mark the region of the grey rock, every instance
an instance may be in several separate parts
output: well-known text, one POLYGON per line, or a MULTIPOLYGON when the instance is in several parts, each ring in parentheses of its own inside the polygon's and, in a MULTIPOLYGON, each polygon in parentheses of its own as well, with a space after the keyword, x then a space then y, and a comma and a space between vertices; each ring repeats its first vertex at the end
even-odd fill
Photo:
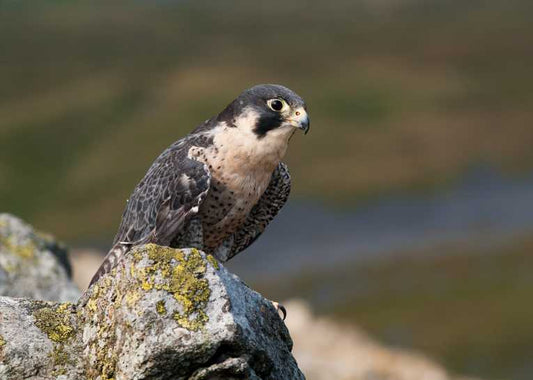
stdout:
MULTIPOLYGON (((206 380, 227 379, 280 380, 304 379, 291 353, 292 342, 287 329, 270 302, 248 287, 237 277, 231 274, 212 257, 194 249, 178 250, 149 244, 134 248, 109 275, 102 278, 87 291, 77 303, 41 301, 0 297, 0 379, 93 379, 102 380, 139 379, 206 380)), ((37 255, 46 254, 47 250, 39 250, 37 255)), ((64 287, 73 286, 65 280, 64 287)), ((56 266, 61 267, 60 261, 56 260, 56 266)))
POLYGON ((48 235, 37 231, 17 218, 8 214, 0 214, 0 295, 15 297, 24 297, 42 300, 75 302, 80 297, 80 292, 72 282, 70 278, 71 271, 70 266, 65 248, 48 235))

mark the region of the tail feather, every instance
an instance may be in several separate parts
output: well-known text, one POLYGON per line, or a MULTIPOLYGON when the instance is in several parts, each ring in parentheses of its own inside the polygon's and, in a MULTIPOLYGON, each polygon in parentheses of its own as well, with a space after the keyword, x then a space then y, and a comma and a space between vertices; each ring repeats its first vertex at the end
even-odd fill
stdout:
POLYGON ((111 271, 115 266, 118 262, 120 258, 130 250, 131 245, 122 243, 119 242, 113 246, 104 259, 101 265, 93 277, 89 285, 89 287, 99 280, 103 276, 111 271))

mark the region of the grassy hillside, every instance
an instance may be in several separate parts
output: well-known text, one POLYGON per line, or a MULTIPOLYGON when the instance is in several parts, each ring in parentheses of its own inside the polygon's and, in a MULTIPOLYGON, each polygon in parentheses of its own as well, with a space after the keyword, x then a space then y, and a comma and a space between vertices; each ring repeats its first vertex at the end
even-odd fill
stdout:
POLYGON ((211 2, 206 1, 116 2, 0 2, 0 208, 19 215, 67 240, 113 236, 126 198, 157 154, 169 144, 218 111, 244 88, 259 82, 282 82, 306 97, 313 123, 310 135, 295 137, 287 159, 293 172, 295 196, 315 197, 354 205, 365 198, 401 189, 432 188, 452 180, 472 163, 485 162, 513 171, 531 169, 533 132, 532 52, 533 41, 532 6, 530 1, 425 2, 413 1, 342 1, 326 2, 316 0, 291 2, 274 1, 258 4, 245 1, 211 2))
POLYGON ((297 276, 290 281, 278 280, 253 286, 274 299, 281 297, 302 297, 314 304, 316 312, 333 315, 345 321, 355 323, 388 344, 417 349, 436 359, 453 371, 489 379, 505 379, 526 380, 531 378, 533 350, 533 307, 531 303, 533 283, 533 255, 533 240, 527 238, 509 246, 495 247, 486 251, 468 251, 463 248, 443 247, 442 251, 420 252, 415 255, 398 255, 398 259, 351 266, 319 273, 308 273, 297 276))

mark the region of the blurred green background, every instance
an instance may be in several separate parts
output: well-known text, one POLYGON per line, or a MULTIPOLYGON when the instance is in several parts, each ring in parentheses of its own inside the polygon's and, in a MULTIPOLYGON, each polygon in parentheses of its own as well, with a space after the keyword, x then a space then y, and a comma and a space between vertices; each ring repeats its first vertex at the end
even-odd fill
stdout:
MULTIPOLYGON (((292 200, 356 214, 364 206, 400 196, 419 198, 441 197, 461 184, 479 164, 499 174, 499 184, 516 181, 524 207, 532 205, 530 180, 533 167, 533 3, 527 0, 501 1, 389 0, 273 1, 28 1, 0 0, 0 209, 22 217, 73 246, 95 246, 106 249, 115 233, 125 201, 154 158, 168 145, 220 110, 244 89, 258 83, 282 83, 306 98, 312 122, 310 134, 293 138, 287 159, 294 180, 292 200)), ((531 256, 533 215, 526 217, 495 244, 481 244, 489 238, 483 234, 445 246, 432 246, 369 260, 303 272, 293 271, 281 281, 247 281, 273 297, 302 296, 314 304, 317 311, 359 324, 385 342, 421 350, 454 371, 496 379, 529 379, 533 377, 533 260, 531 256), (343 295, 337 303, 318 302, 315 295, 326 290, 328 300, 343 295), (353 285, 365 283, 364 291, 353 285)), ((400 210, 399 224, 410 217, 408 208, 400 210)))

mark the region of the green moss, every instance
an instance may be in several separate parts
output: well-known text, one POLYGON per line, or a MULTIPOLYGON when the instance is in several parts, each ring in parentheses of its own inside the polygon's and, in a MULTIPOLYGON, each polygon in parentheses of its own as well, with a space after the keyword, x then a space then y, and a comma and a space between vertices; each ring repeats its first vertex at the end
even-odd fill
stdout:
POLYGON ((162 300, 161 300, 157 302, 156 307, 156 311, 161 315, 165 315, 167 312, 165 304, 166 303, 162 300))
POLYGON ((6 345, 6 342, 2 335, 0 335, 0 348, 6 345))
POLYGON ((207 255, 207 259, 212 266, 217 270, 219 270, 220 266, 219 267, 219 262, 211 255, 207 255))
MULTIPOLYGON (((139 269, 130 268, 141 284, 141 288, 146 291, 151 289, 164 290, 171 294, 182 305, 182 311, 173 313, 173 317, 180 326, 192 331, 196 331, 202 328, 208 320, 205 310, 211 293, 208 282, 204 277, 207 268, 206 262, 198 250, 192 249, 189 255, 185 256, 181 250, 158 246, 154 244, 147 244, 144 249, 153 264, 139 269)), ((143 249, 134 252, 134 258, 138 261, 142 260, 143 249)))
POLYGON ((36 310, 32 313, 35 319, 35 325, 49 337, 53 342, 64 342, 74 335, 74 328, 71 323, 70 316, 70 310, 72 306, 70 303, 64 303, 55 308, 49 307, 44 307, 36 310))

